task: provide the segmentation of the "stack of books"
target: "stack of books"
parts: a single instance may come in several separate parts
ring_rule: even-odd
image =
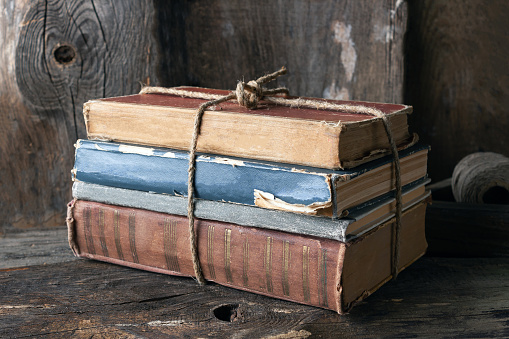
[[[385,129],[381,121],[370,116],[336,111],[286,107],[263,102],[253,111],[232,102],[225,102],[204,113],[197,148],[195,183],[195,229],[199,259],[205,279],[227,286],[273,297],[334,310],[342,314],[391,279],[395,214],[395,175]],[[89,140],[78,140],[73,175],[73,200],[69,205],[68,223],[71,247],[78,256],[166,274],[188,276],[194,275],[187,217],[188,148],[191,140],[196,109],[206,100],[159,94],[139,94],[89,101],[83,107]],[[412,107],[403,105],[359,102],[345,103],[376,108],[388,115],[400,153],[403,210],[399,238],[399,270],[405,268],[426,252],[424,217],[429,194],[426,190],[428,147],[419,144],[409,130],[407,117]],[[225,95],[226,91],[195,88],[185,90]]]

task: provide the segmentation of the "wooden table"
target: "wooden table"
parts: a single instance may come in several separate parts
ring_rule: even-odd
[[[93,261],[74,258],[67,247],[65,228],[45,230],[32,230],[8,235],[0,240],[0,338],[44,336],[50,338],[87,337],[156,338],[169,336],[238,338],[243,337],[296,338],[321,337],[509,337],[509,261],[505,258],[452,258],[424,257],[399,275],[397,281],[389,282],[345,316],[340,316],[332,312],[235,290],[210,283],[201,288],[193,279],[166,276]]]

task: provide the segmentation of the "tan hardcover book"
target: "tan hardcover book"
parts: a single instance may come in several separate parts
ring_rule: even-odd
[[[215,221],[197,220],[195,226],[200,261],[205,279],[227,286],[273,297],[333,310],[339,313],[345,313],[356,303],[365,298],[391,279],[391,236],[393,229],[393,219],[374,227],[360,236],[346,242]],[[78,256],[171,275],[194,276],[189,243],[188,221],[185,217],[145,210],[98,203],[80,200],[69,203],[68,222],[71,248]],[[426,247],[424,220],[427,200],[423,200],[403,213],[400,237],[400,252],[399,269],[403,269],[425,253]]]
[[[388,139],[381,120],[368,115],[347,113],[339,111],[323,110],[282,106],[262,101],[257,109],[250,110],[230,101],[221,104],[205,112],[201,125],[201,131],[196,150],[201,152],[332,169],[351,168],[390,153]],[[84,104],[84,116],[89,139],[115,141],[188,150],[192,135],[196,110],[205,100],[162,94],[137,94],[128,96],[91,100]],[[360,105],[378,109],[389,116],[395,141],[399,148],[405,148],[415,143],[418,137],[409,133],[407,117],[412,110],[410,106],[394,104],[314,99],[339,104]],[[220,95],[227,95],[229,91],[182,87],[182,89]]]

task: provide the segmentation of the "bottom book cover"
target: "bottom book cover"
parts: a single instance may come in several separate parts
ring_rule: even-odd
[[[291,301],[333,310],[341,314],[348,312],[353,305],[371,294],[391,278],[391,265],[393,218],[358,237],[345,242],[272,230],[201,219],[196,220],[195,227],[199,257],[205,279],[230,287]],[[68,222],[70,246],[78,256],[165,274],[185,276],[194,276],[191,252],[189,244],[188,223],[187,217],[82,200],[73,200],[68,207]],[[427,203],[426,199],[403,212],[399,250],[399,270],[402,270],[424,254],[427,247],[425,236],[425,212]]]

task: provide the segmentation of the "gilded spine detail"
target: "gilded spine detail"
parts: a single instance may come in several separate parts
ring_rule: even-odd
[[[288,241],[284,241],[283,246],[283,254],[282,275],[282,281],[283,293],[285,296],[289,296],[290,294],[289,270],[290,262],[290,242]]]
[[[326,263],[327,255],[327,249],[321,249],[319,254],[318,261],[318,275],[319,283],[318,287],[319,301],[320,306],[328,307],[327,284],[327,261]]]
[[[273,238],[271,237],[267,237],[266,240],[264,255],[264,263],[266,279],[266,283],[267,291],[270,293],[274,292],[273,291],[272,276],[272,250]]]
[[[118,257],[120,260],[124,260],[124,257],[121,244],[120,230],[119,225],[119,212],[118,210],[114,210],[113,219],[114,235],[116,248]]]
[[[214,263],[213,259],[214,259],[213,253],[214,251],[214,226],[209,225],[208,228],[207,237],[207,262],[210,274],[210,278],[215,281],[216,277]]]
[[[129,213],[129,236],[130,248],[134,264],[135,263],[139,263],[136,246],[136,233],[135,218],[136,216],[134,212],[130,212],[132,213]]]
[[[164,251],[165,259],[167,267],[170,271],[180,272],[180,270],[177,252],[177,244],[178,246],[176,231],[176,222],[172,221],[168,218],[164,218],[164,219],[161,223],[163,227]]]
[[[231,229],[225,229],[225,241],[224,260],[224,264],[227,282],[231,284],[233,281],[231,269]]]
[[[105,213],[104,209],[100,208],[98,214],[97,220],[100,234],[100,243],[102,252],[105,257],[109,257],[108,249],[107,247],[105,235],[105,216],[104,218]]]
[[[243,285],[244,287],[248,287],[248,283],[249,259],[249,245],[248,238],[246,235],[243,245]]]
[[[309,255],[310,249],[308,246],[303,246],[303,252],[302,261],[303,265],[302,270],[303,268],[302,284],[304,299],[305,302],[310,302],[310,295],[309,274],[309,269],[310,259]]]

